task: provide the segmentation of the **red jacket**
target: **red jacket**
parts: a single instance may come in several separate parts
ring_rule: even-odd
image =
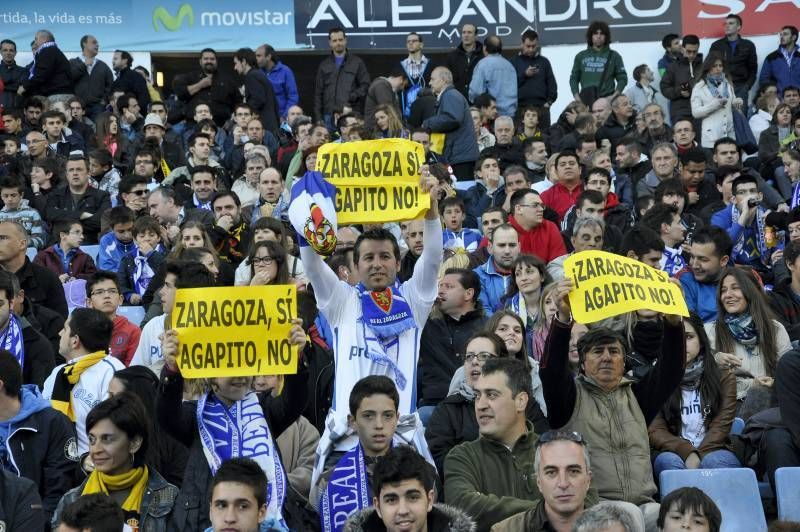
[[[67,273],[74,278],[86,280],[97,271],[94,261],[89,255],[78,249],[76,254],[72,258],[69,265],[69,272],[64,272],[61,259],[52,245],[37,254],[32,262],[47,268],[52,271],[58,276]]]
[[[509,216],[508,221],[517,231],[519,236],[520,249],[522,253],[535,255],[547,263],[567,253],[562,236],[556,225],[548,220],[543,220],[542,224],[528,231],[524,230],[514,218],[513,216]]]
[[[138,346],[141,332],[140,328],[135,325],[123,316],[117,315],[113,321],[113,326],[112,337],[110,345],[110,354],[122,362],[128,368],[132,359]]]
[[[559,217],[559,222],[561,221],[568,210],[575,205],[577,199],[583,190],[583,186],[581,182],[570,192],[565,186],[560,183],[556,183],[550,188],[543,192],[540,196],[544,204],[555,211]]]

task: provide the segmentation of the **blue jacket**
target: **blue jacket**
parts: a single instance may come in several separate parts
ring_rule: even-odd
[[[110,231],[101,237],[99,243],[99,250],[97,264],[97,268],[101,270],[112,271],[118,271],[123,257],[137,250],[135,243],[132,241],[126,244],[118,240],[115,236],[114,232]]]
[[[492,54],[486,56],[476,64],[472,79],[469,85],[469,98],[473,102],[477,96],[487,92],[496,99],[498,116],[507,116],[514,118],[516,113],[518,93],[516,68],[500,54]]]
[[[763,84],[770,81],[776,83],[778,91],[782,95],[784,89],[788,86],[800,87],[800,47],[796,46],[789,66],[779,48],[766,56],[759,78],[759,83]]]
[[[757,249],[756,244],[756,237],[757,225],[754,219],[750,226],[745,227],[733,220],[732,213],[733,205],[729,205],[713,214],[711,218],[711,224],[726,230],[736,250],[736,246],[740,239],[744,239],[743,249],[738,254],[735,250],[730,259],[735,263],[751,266],[758,268],[762,266],[761,258],[757,256],[751,256],[751,251]]]
[[[266,71],[262,69],[272,85],[278,104],[280,118],[287,117],[288,108],[299,103],[299,97],[295,77],[292,70],[281,62],[279,60],[270,71]]]
[[[485,314],[489,316],[497,310],[503,308],[502,299],[506,292],[508,283],[510,276],[503,275],[497,271],[494,265],[493,257],[490,256],[486,263],[472,270],[479,276],[481,286],[480,299],[482,306],[483,304]]]
[[[696,280],[691,270],[685,268],[676,275],[682,287],[687,306],[689,310],[699,315],[704,323],[716,320],[718,311],[717,306],[716,294],[717,282],[707,283],[701,283]]]
[[[477,161],[479,152],[468,103],[462,94],[452,86],[448,86],[440,95],[438,100],[435,114],[424,121],[421,127],[430,128],[433,133],[445,133],[445,144],[443,157],[452,164]],[[513,85],[516,86],[516,78]]]

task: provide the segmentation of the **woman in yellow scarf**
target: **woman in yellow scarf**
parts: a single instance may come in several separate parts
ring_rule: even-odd
[[[86,420],[86,429],[90,446],[88,461],[94,469],[82,484],[66,493],[61,500],[53,516],[53,529],[57,528],[63,508],[81,496],[96,493],[108,494],[123,509],[126,524],[135,532],[165,532],[168,528],[168,521],[178,490],[144,462],[150,440],[150,424],[140,399],[130,392],[123,392],[96,405],[89,413]]]

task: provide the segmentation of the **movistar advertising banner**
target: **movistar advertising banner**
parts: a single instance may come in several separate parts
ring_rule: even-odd
[[[415,30],[423,37],[427,49],[449,48],[460,41],[459,28],[467,22],[477,25],[479,37],[494,33],[517,44],[517,37],[528,28],[536,30],[546,45],[585,43],[585,29],[592,20],[608,21],[614,42],[658,42],[665,33],[695,33],[703,37],[721,36],[724,17],[731,13],[741,14],[746,21],[744,31],[748,35],[774,32],[788,20],[798,20],[800,9],[797,0],[765,0],[747,3],[737,0],[331,0],[119,0],[110,3],[86,0],[4,0],[0,5],[0,37],[15,39],[20,50],[27,47],[37,29],[46,28],[52,31],[62,49],[77,51],[82,34],[91,33],[97,37],[103,50],[119,48],[131,51],[165,52],[174,51],[196,52],[207,46],[223,51],[232,51],[244,46],[255,47],[266,42],[280,50],[312,48],[326,49],[328,29],[342,26],[348,33],[350,47],[356,49],[405,49],[405,34]]]

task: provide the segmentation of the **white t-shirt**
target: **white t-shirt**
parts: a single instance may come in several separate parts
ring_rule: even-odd
[[[158,375],[164,363],[164,359],[161,349],[161,341],[159,336],[164,333],[164,327],[166,316],[167,315],[163,314],[152,319],[142,328],[139,343],[130,364],[131,366],[140,365],[146,366]]]
[[[682,437],[692,443],[695,448],[699,448],[705,436],[706,430],[703,421],[703,407],[700,394],[698,389],[692,390],[682,389],[682,405],[681,409],[682,431]]]
[[[340,280],[313,250],[305,246],[301,251],[301,257],[306,268],[306,275],[313,286],[319,308],[331,327],[335,362],[334,396],[331,411],[335,416],[343,419],[347,417],[350,392],[357,381],[369,375],[387,375],[397,384],[396,374],[389,365],[375,362],[366,356],[366,342],[363,335],[371,333],[362,320],[362,309],[358,289]],[[439,220],[425,220],[423,252],[416,264],[412,277],[401,285],[401,291],[411,310],[416,326],[405,331],[398,336],[398,342],[386,350],[386,354],[395,364],[405,379],[405,386],[398,388],[400,398],[399,411],[401,415],[416,412],[416,378],[421,330],[426,322],[438,291],[437,275],[442,258],[442,230]]]
[[[71,393],[71,402],[76,418],[75,422],[77,435],[77,443],[79,456],[89,451],[88,439],[85,422],[89,411],[100,402],[107,398],[109,384],[116,371],[126,368],[124,364],[110,354],[100,361],[84,371],[78,381],[73,387]],[[62,364],[54,368],[44,383],[43,390],[43,397],[51,401],[56,374],[66,365]],[[80,360],[84,357],[79,357],[69,362]]]

